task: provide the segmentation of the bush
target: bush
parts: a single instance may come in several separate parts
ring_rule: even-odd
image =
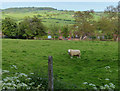
[[[2,89],[5,90],[12,89],[16,89],[21,91],[22,90],[46,90],[44,91],[48,90],[48,75],[47,75],[42,71],[40,69],[39,73],[38,71],[34,71],[34,73],[27,74],[18,72],[19,73],[14,73],[14,76],[12,77],[7,77],[3,79],[3,84]],[[72,85],[69,85],[63,82],[56,77],[58,76],[55,76],[54,79],[54,89],[68,89],[75,86]],[[8,73],[10,72],[7,70],[3,70],[3,74]]]
[[[47,36],[42,36],[39,38],[43,39],[47,39],[49,37]]]
[[[45,29],[46,30],[45,26],[43,25],[41,21],[38,17],[34,16],[33,18],[27,17],[21,22],[19,24],[19,38],[22,38],[33,39],[34,37],[40,35],[38,36],[42,36],[46,35]]]
[[[41,17],[43,16],[38,14],[37,17]]]
[[[58,36],[55,36],[55,39],[58,39]]]
[[[3,34],[10,38],[17,38],[18,34],[18,30],[17,29],[18,25],[17,24],[13,19],[9,18],[6,18],[2,20],[2,30]]]
[[[91,40],[95,40],[96,38],[96,36],[93,36],[89,37],[93,39]]]

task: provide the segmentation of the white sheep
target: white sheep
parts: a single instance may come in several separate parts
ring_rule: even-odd
[[[77,50],[69,49],[68,52],[72,59],[73,56],[78,56],[80,59],[80,50]]]

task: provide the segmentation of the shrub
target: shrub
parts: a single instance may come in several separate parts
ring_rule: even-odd
[[[2,20],[2,30],[3,34],[10,38],[16,38],[18,34],[17,25],[15,21],[13,19],[9,18],[6,18]]]
[[[44,25],[43,25],[41,21],[38,17],[34,16],[33,18],[27,17],[21,22],[19,24],[19,37],[22,38],[33,39],[33,37],[38,36],[36,35],[42,36],[46,35],[45,29],[46,30]]]

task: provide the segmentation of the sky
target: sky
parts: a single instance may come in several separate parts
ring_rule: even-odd
[[[0,2],[119,2],[119,0],[0,0]]]
[[[2,4],[1,1],[0,2],[1,5],[0,5],[0,9],[12,8],[17,7],[50,7],[60,10],[69,10],[80,11],[84,11],[92,9],[95,11],[104,11],[104,10],[106,7],[111,5],[116,6],[118,5],[118,1],[120,0],[2,0]]]

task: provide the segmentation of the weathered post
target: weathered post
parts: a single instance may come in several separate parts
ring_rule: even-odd
[[[48,89],[49,91],[53,91],[53,60],[52,56],[49,56],[48,59]]]

